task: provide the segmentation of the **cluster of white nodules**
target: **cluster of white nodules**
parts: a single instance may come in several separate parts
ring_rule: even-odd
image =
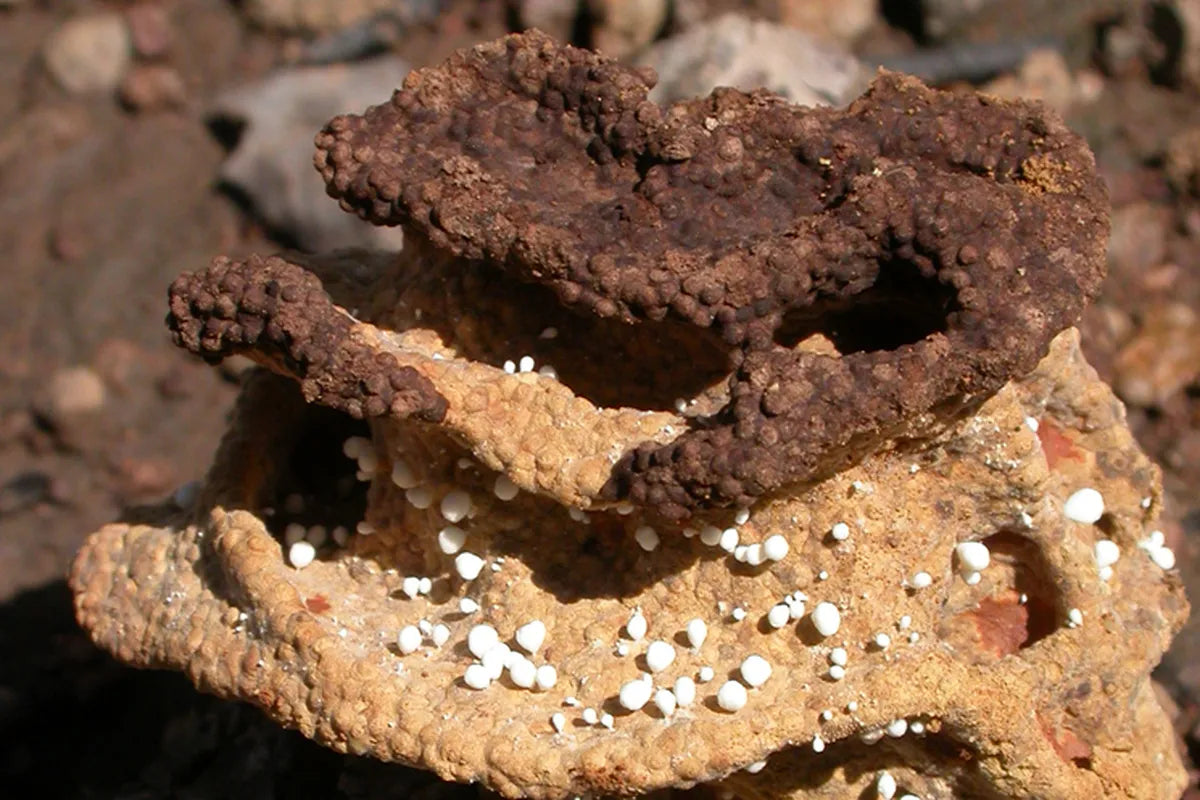
[[[790,546],[787,538],[779,534],[771,535],[761,543],[741,544],[738,527],[748,522],[750,518],[750,511],[746,507],[737,511],[734,518],[734,526],[723,529],[708,523],[697,530],[688,528],[683,531],[685,538],[691,538],[698,536],[703,544],[710,547],[717,547],[734,556],[736,561],[753,566],[759,566],[768,562],[778,562],[787,556]]]
[[[466,668],[463,679],[468,687],[479,690],[487,688],[491,683],[500,679],[507,669],[510,682],[518,688],[546,691],[557,683],[557,670],[550,664],[536,665],[524,655],[500,641],[496,630],[485,623],[472,627],[468,634],[467,642],[468,650],[479,660]],[[539,620],[534,620],[518,628],[515,638],[516,644],[532,655],[541,647],[545,636],[545,625]]]
[[[1103,581],[1108,581],[1114,574],[1113,567],[1120,558],[1120,548],[1115,542],[1109,539],[1101,539],[1096,542],[1093,549],[1093,555],[1097,568],[1099,576]]]
[[[786,596],[778,603],[769,610],[766,619],[768,626],[774,629],[781,629],[791,621],[799,620],[805,615],[807,597],[802,591],[795,591]]]
[[[356,474],[357,479],[361,481],[370,481],[378,470],[379,464],[379,459],[370,440],[360,436],[351,436],[344,441],[342,449],[345,457],[356,460],[358,466]]]
[[[402,655],[408,655],[416,651],[428,640],[436,647],[441,647],[450,639],[450,629],[444,624],[431,625],[427,620],[422,620],[418,625],[408,625],[401,629],[397,637],[397,646]]]
[[[984,543],[975,541],[959,543],[955,549],[959,570],[965,582],[970,585],[977,584],[981,578],[981,573],[990,563],[990,551]]]
[[[1105,508],[1103,497],[1096,489],[1088,487],[1078,490],[1068,497],[1064,504],[1064,514],[1068,519],[1085,524],[1093,524],[1099,521],[1104,514]]]
[[[841,614],[837,606],[824,600],[814,608],[811,615],[811,619],[814,629],[823,637],[833,636],[840,629],[841,619]]]
[[[842,680],[845,676],[846,672],[845,668],[848,662],[848,653],[843,647],[834,647],[828,656],[830,664],[828,675],[831,680],[838,681]]]
[[[530,373],[534,371],[535,367],[535,361],[530,355],[525,355],[520,357],[518,361],[506,360],[503,364],[503,371],[507,374]]]
[[[774,534],[761,543],[757,543],[745,545],[736,545],[733,550],[733,554],[736,561],[753,566],[759,566],[767,562],[778,562],[786,556],[790,549],[787,539],[779,534]]]
[[[1147,538],[1140,541],[1137,546],[1143,550],[1158,567],[1165,571],[1175,568],[1176,558],[1174,552],[1165,543],[1165,537],[1162,531],[1156,530],[1151,532]]]
[[[419,596],[424,595],[428,595],[432,589],[432,579],[428,577],[408,576],[403,579],[401,586],[402,593],[410,599],[414,599]]]
[[[1077,608],[1072,608],[1068,611],[1067,618],[1067,627],[1072,628],[1076,628],[1082,625],[1084,620],[1083,615],[1081,610]]]
[[[771,677],[772,669],[769,663],[762,657],[755,654],[747,657],[740,666],[739,671],[740,680],[728,680],[718,690],[716,699],[719,707],[723,710],[729,712],[736,712],[743,708],[748,701],[748,687],[752,689],[759,688]]]

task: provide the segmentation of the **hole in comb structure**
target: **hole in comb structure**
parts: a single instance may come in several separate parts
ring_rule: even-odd
[[[946,608],[947,612],[939,632],[940,636],[954,647],[959,656],[975,663],[990,663],[1031,646],[1057,630],[1059,599],[1049,566],[1037,543],[1011,531],[1001,531],[982,540],[990,553],[991,563],[981,574],[978,583],[972,585],[956,573]]]
[[[873,351],[893,351],[904,345],[914,344],[933,334],[946,332],[948,316],[958,308],[952,288],[932,277],[915,263],[897,259],[880,264],[879,277],[872,286],[859,294],[788,311],[775,334],[775,343],[789,349],[813,334],[821,334],[831,341],[838,352],[844,354]]]

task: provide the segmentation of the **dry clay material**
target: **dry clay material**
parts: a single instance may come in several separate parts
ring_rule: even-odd
[[[891,786],[924,797],[1177,798],[1185,780],[1167,718],[1154,699],[1148,675],[1188,612],[1177,575],[1167,572],[1153,533],[1161,499],[1158,471],[1134,445],[1119,403],[1083,360],[1071,328],[1033,350],[1033,368],[967,400],[951,395],[819,481],[781,483],[742,507],[695,504],[684,522],[607,494],[614,465],[639,444],[668,444],[729,401],[728,340],[690,320],[664,316],[634,324],[565,309],[557,287],[521,280],[480,253],[472,260],[410,235],[404,254],[223,261],[173,286],[171,322],[180,344],[211,359],[243,352],[268,368],[250,379],[206,483],[141,518],[107,526],[90,537],[71,571],[78,617],[99,644],[127,663],[184,670],[201,689],[253,702],[276,720],[339,750],[423,766],[453,780],[480,782],[510,797],[556,798],[579,793],[626,794],[715,782],[746,797],[851,798]],[[838,360],[835,340],[815,331],[794,347]],[[1098,491],[1104,509],[1078,508],[1082,489]],[[312,563],[289,557],[302,537],[316,552]],[[983,542],[991,563],[959,546]],[[541,670],[529,689],[520,661]],[[489,642],[485,624],[520,660]]]

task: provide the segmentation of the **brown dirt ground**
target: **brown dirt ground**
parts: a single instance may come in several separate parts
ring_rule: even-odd
[[[214,183],[224,151],[205,123],[206,102],[222,89],[260,76],[284,59],[295,43],[247,28],[233,2],[181,0],[169,4],[177,37],[167,59],[185,80],[189,100],[181,110],[131,114],[107,95],[71,98],[55,87],[37,57],[44,37],[68,12],[100,3],[31,1],[0,4],[0,309],[0,731],[0,785],[8,796],[128,798],[471,796],[476,789],[439,784],[422,773],[336,755],[268,722],[251,708],[198,694],[181,675],[133,672],[95,650],[74,623],[63,574],[84,535],[132,506],[157,500],[183,482],[200,477],[211,457],[236,389],[236,369],[209,369],[171,347],[162,324],[165,290],[173,277],[221,253],[233,255],[276,247],[245,211]],[[1115,260],[1105,296],[1086,319],[1085,344],[1102,374],[1110,375],[1119,347],[1171,302],[1200,311],[1200,200],[1176,197],[1163,177],[1162,156],[1171,135],[1200,125],[1196,93],[1158,87],[1137,71],[1105,82],[1102,98],[1070,121],[1092,141],[1118,209],[1145,206],[1124,231],[1123,252],[1155,255]],[[1163,465],[1172,502],[1171,536],[1194,598],[1200,594],[1200,383],[1195,380],[1152,408],[1131,407],[1130,421],[1146,449]],[[396,48],[415,65],[438,60],[453,48],[500,33],[507,21],[501,2],[458,2],[436,22],[405,37]],[[1158,676],[1180,704],[1179,725],[1196,755],[1200,699],[1200,634],[1194,624],[1178,642]],[[86,365],[104,380],[104,406],[82,416],[55,412],[47,383],[57,370]]]

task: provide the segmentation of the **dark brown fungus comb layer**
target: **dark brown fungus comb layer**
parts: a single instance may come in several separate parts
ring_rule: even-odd
[[[378,224],[403,224],[410,233],[454,255],[493,262],[515,279],[548,285],[567,306],[627,323],[671,317],[716,330],[734,350],[729,405],[666,445],[647,443],[627,453],[615,468],[605,496],[630,499],[676,519],[709,505],[746,504],[783,484],[827,475],[933,414],[943,416],[985,398],[1012,377],[1033,368],[1055,334],[1076,322],[1103,277],[1107,217],[1105,192],[1085,143],[1041,105],[932,91],[910,77],[881,73],[867,94],[845,110],[796,108],[764,92],[715,91],[710,97],[661,108],[646,99],[654,77],[530,32],[456,54],[441,66],[414,72],[388,103],[331,121],[317,139],[316,165],[341,205]],[[837,354],[792,346],[811,333],[822,333],[839,346]]]
[[[271,368],[299,379],[304,398],[360,418],[393,414],[437,422],[445,416],[447,403],[428,380],[411,367],[397,364],[390,355],[370,349],[351,336],[352,320],[335,306],[315,274],[279,258],[254,256],[242,263],[219,257],[205,272],[183,274],[170,286],[168,325],[177,344],[213,363],[235,353],[249,353]]]

